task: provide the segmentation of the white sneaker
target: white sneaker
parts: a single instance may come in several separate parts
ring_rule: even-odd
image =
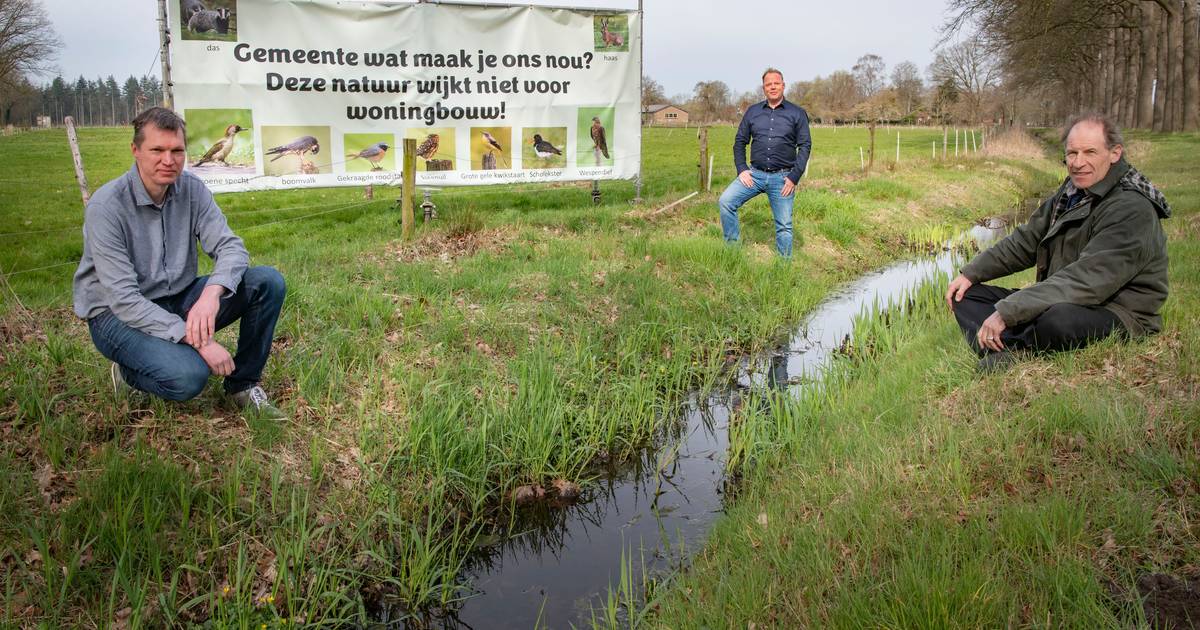
[[[247,389],[230,395],[231,400],[246,414],[263,419],[284,419],[288,416],[270,402],[264,390],[258,384]]]

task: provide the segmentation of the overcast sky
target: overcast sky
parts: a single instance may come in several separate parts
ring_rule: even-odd
[[[663,85],[666,95],[690,94],[697,81],[723,80],[736,92],[758,89],[761,70],[770,64],[782,69],[788,82],[827,75],[838,69],[848,70],[862,54],[875,53],[884,58],[889,74],[893,65],[906,60],[916,63],[923,73],[933,58],[932,49],[944,18],[945,0],[913,0],[902,3],[884,0],[860,0],[849,2],[769,0],[645,0],[645,72]],[[67,79],[114,75],[119,82],[130,75],[159,74],[156,0],[109,0],[85,2],[78,0],[42,0],[64,45],[57,63]],[[539,0],[531,3],[561,6],[636,8],[637,0]]]

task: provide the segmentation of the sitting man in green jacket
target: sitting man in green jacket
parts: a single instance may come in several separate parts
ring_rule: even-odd
[[[1049,352],[1078,348],[1114,333],[1134,337],[1160,332],[1162,321],[1159,312],[1168,295],[1166,237],[1159,220],[1170,217],[1170,207],[1161,192],[1123,158],[1123,142],[1119,128],[1103,115],[1089,114],[1075,118],[1066,126],[1064,162],[1070,174],[1054,195],[1045,200],[1024,225],[970,261],[950,284],[945,298],[968,342],[981,358],[978,367],[983,372],[1002,370],[1014,363],[1022,352]],[[980,284],[1026,269],[1036,265],[1036,283],[1018,291]]]

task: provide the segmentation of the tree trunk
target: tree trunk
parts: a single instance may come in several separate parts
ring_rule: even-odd
[[[1137,112],[1136,128],[1149,129],[1153,126],[1153,96],[1156,54],[1157,48],[1155,44],[1156,18],[1155,5],[1148,2],[1140,2],[1140,25],[1139,29],[1140,41],[1140,72],[1138,81]]]
[[[1117,125],[1121,125],[1121,116],[1124,112],[1124,74],[1126,74],[1126,66],[1124,66],[1124,31],[1120,29],[1113,29],[1109,31],[1112,35],[1112,103],[1108,110],[1110,118],[1115,121]]]
[[[1197,66],[1200,54],[1200,48],[1198,42],[1200,35],[1197,31],[1198,22],[1197,9],[1197,0],[1183,0],[1183,58],[1182,69],[1184,74],[1183,105],[1183,128],[1188,131],[1194,131],[1200,128],[1200,77]]]
[[[1125,58],[1127,64],[1124,115],[1123,127],[1132,128],[1137,126],[1138,119],[1137,114],[1137,107],[1139,94],[1140,66],[1141,57],[1140,52],[1140,34],[1131,28],[1125,28],[1125,38],[1127,44]],[[1133,22],[1132,15],[1128,21]]]
[[[1115,103],[1114,77],[1115,77],[1115,30],[1108,30],[1107,33],[1105,46],[1103,50],[1104,86],[1104,99],[1102,105],[1102,111],[1109,115],[1113,112]]]
[[[1156,46],[1155,87],[1152,130],[1158,132],[1163,132],[1166,128],[1167,79],[1169,75],[1168,50],[1166,39],[1169,17],[1165,11],[1160,10],[1155,12],[1157,16],[1157,26],[1155,34]]]
[[[1170,105],[1167,130],[1172,132],[1181,131],[1184,125],[1184,112],[1183,35],[1183,27],[1182,2],[1172,1],[1176,13],[1171,19],[1169,37],[1171,72],[1169,82],[1170,86]]]

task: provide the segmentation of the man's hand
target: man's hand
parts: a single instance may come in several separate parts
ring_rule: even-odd
[[[232,373],[235,367],[232,357],[229,352],[214,340],[210,340],[209,342],[198,349],[200,355],[206,363],[213,374],[220,376],[227,376]]]
[[[790,196],[793,192],[795,188],[795,184],[788,178],[785,177],[785,182],[781,190],[781,195],[785,197]]]
[[[754,184],[753,178],[751,172],[748,170],[744,170],[738,174],[738,178],[741,183],[748,188],[753,188]]]
[[[950,283],[945,296],[946,302],[951,311],[953,311],[955,303],[961,301],[966,290],[972,286],[974,282],[961,274]]]
[[[225,288],[219,285],[210,285],[205,287],[200,297],[187,313],[185,341],[194,348],[199,350],[211,340],[215,332],[215,319],[219,309],[219,299],[225,293]]]
[[[995,312],[985,320],[981,326],[977,336],[977,341],[980,347],[996,351],[1004,350],[1005,347],[1001,340],[1001,332],[1006,329],[1006,324],[998,312]]]

